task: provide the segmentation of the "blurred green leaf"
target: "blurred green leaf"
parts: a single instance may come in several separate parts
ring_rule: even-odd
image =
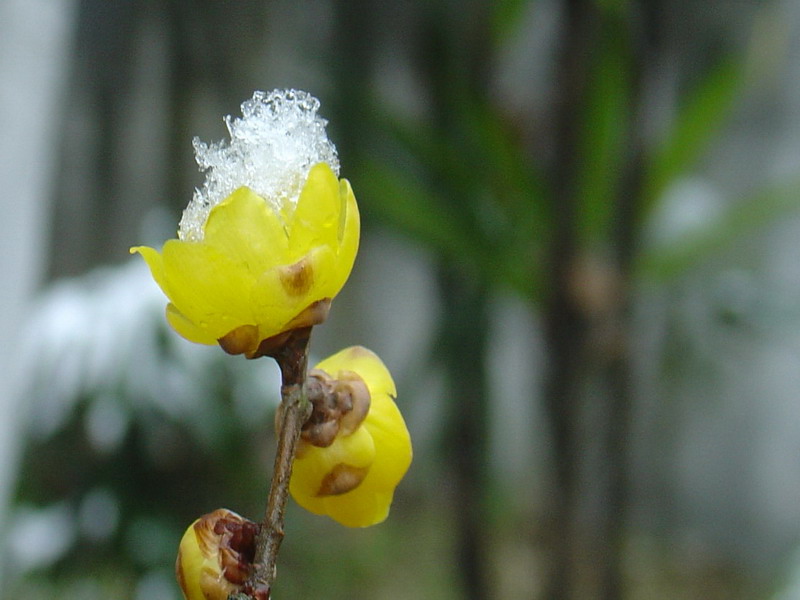
[[[373,192],[370,205],[390,223],[445,256],[454,256],[466,263],[486,280],[501,284],[529,296],[537,286],[536,280],[540,277],[541,257],[551,221],[542,184],[512,129],[490,105],[464,98],[455,109],[458,113],[453,125],[437,128],[425,123],[406,123],[390,120],[387,127],[408,163],[399,167],[400,160],[390,161],[391,166],[381,166],[375,161],[365,168],[366,183]]]
[[[800,210],[800,180],[795,180],[768,188],[734,204],[724,216],[704,229],[681,237],[666,247],[645,249],[641,254],[638,266],[639,274],[648,279],[662,282],[677,277],[746,237],[790,214]]]
[[[435,195],[419,178],[375,160],[367,160],[360,168],[359,196],[367,199],[369,210],[373,210],[388,224],[402,231],[439,252],[451,256],[469,256],[475,252],[475,245],[459,224],[459,218],[446,209]]]
[[[493,201],[504,214],[509,232],[526,236],[534,240],[540,240],[548,231],[552,221],[550,204],[547,200],[543,181],[528,153],[524,149],[520,140],[521,134],[514,131],[507,120],[488,103],[471,103],[464,106],[465,112],[461,121],[467,130],[469,145],[464,149],[468,154],[468,160],[463,166],[475,176],[482,178],[482,185],[490,191]]]
[[[629,9],[630,0],[595,0],[596,5],[603,10],[607,11],[611,11],[620,14],[624,14],[625,11]]]
[[[706,149],[713,136],[729,116],[742,87],[745,67],[743,62],[735,58],[727,58],[710,71],[690,95],[683,107],[679,112],[673,127],[663,144],[655,152],[648,164],[644,188],[644,205],[643,217],[648,214],[669,183],[692,167]]]
[[[492,30],[495,41],[502,41],[514,32],[517,26],[520,24],[522,15],[530,0],[496,0],[491,3],[492,13]]]
[[[606,239],[610,233],[609,229],[626,150],[625,142],[630,120],[629,115],[631,86],[630,63],[624,39],[615,28],[607,28],[591,72],[582,118],[582,135],[580,144],[581,166],[578,176],[578,195],[580,203],[578,228],[585,242],[593,242],[599,239]]]

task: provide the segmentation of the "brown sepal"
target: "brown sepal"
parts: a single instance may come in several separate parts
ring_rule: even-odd
[[[299,331],[301,336],[303,331],[315,325],[321,324],[327,317],[330,308],[331,300],[326,298],[318,301],[310,305],[295,317],[285,326],[284,331],[274,336],[261,340],[253,350],[245,354],[248,359],[258,358],[264,356],[270,356],[277,359],[291,338],[297,337]]]

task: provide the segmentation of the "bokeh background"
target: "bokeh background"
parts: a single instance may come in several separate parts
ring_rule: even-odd
[[[277,370],[267,359],[251,362],[181,340],[163,324],[164,298],[128,247],[172,238],[181,211],[202,179],[193,162],[191,136],[210,141],[226,137],[223,120],[257,89],[297,87],[317,96],[363,214],[363,243],[351,280],[314,336],[311,352],[319,358],[355,342],[376,350],[394,372],[416,455],[386,524],[352,531],[290,505],[274,597],[344,599],[798,599],[800,590],[800,3],[794,1],[568,0],[315,0],[310,2],[238,0],[1,0],[0,5],[0,481],[0,598],[178,600],[171,567],[182,530],[196,517],[223,505],[257,520],[262,513],[273,455]]]

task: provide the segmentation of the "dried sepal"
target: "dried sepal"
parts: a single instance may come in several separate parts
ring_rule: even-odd
[[[371,399],[370,392],[365,382],[357,373],[350,371],[343,371],[338,374],[338,380],[320,369],[313,369],[308,373],[307,388],[307,395],[313,407],[311,415],[304,425],[301,435],[301,441],[322,448],[329,447],[339,435],[350,435],[361,425],[369,411]]]
[[[352,371],[340,371],[336,386],[336,391],[342,407],[347,407],[343,411],[339,421],[342,435],[348,435],[354,432],[362,423],[369,412],[371,399],[370,392],[362,377]]]

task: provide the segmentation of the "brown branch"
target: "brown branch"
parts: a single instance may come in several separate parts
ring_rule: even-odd
[[[252,575],[243,590],[252,600],[269,600],[271,586],[275,578],[275,568],[278,552],[284,536],[284,513],[289,493],[289,483],[298,440],[303,425],[310,415],[311,407],[306,394],[306,380],[308,349],[311,326],[292,331],[285,343],[270,354],[277,361],[282,373],[281,403],[276,421],[278,438],[274,468],[265,516],[256,538]]]
[[[575,294],[575,273],[579,266],[581,249],[578,228],[580,206],[576,184],[580,167],[580,138],[579,119],[588,83],[588,67],[597,33],[597,14],[593,3],[583,0],[564,0],[563,28],[557,52],[558,76],[553,116],[554,128],[554,159],[551,166],[552,205],[555,222],[549,249],[548,281],[549,295],[545,300],[543,330],[547,361],[543,392],[545,410],[552,437],[554,476],[550,501],[551,520],[546,541],[551,564],[544,583],[543,598],[557,600],[571,597],[579,576],[578,544],[580,539],[577,516],[579,497],[581,444],[579,423],[580,419],[581,382],[585,372],[585,352],[589,333],[588,322]]]

